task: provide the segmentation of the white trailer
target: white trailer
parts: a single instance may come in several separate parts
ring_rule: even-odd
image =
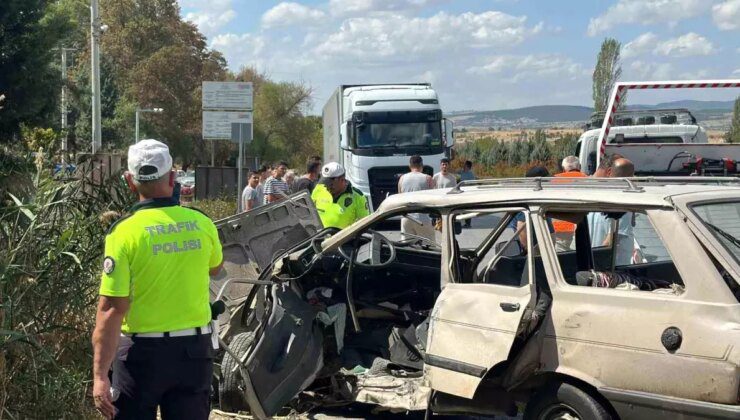
[[[440,159],[448,155],[453,143],[452,122],[444,119],[436,91],[427,83],[410,84],[364,85],[340,85],[328,100],[323,109],[324,162],[338,161],[345,167],[348,181],[366,196],[373,211],[389,195],[397,192],[398,177],[408,171],[409,156],[420,155],[424,161],[424,171],[430,174],[438,170]]]

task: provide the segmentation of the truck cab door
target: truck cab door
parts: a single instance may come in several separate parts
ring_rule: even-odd
[[[488,269],[488,261],[499,261],[490,265],[491,270],[482,276],[485,282],[469,283],[448,283],[438,298],[432,312],[425,360],[426,368],[425,372],[434,390],[466,398],[472,398],[486,373],[497,364],[508,360],[513,343],[530,319],[534,303],[534,278],[532,238],[534,234],[529,213],[526,209],[503,209],[513,215],[521,211],[525,214],[528,249],[527,254],[509,258],[504,255],[509,246],[491,246],[485,254],[493,258],[484,260]],[[511,229],[501,229],[499,236],[512,235]],[[459,282],[460,273],[453,273],[452,278]],[[453,258],[460,257],[455,251]]]
[[[443,123],[445,138],[445,144],[448,149],[454,146],[454,124],[450,119],[443,119]]]

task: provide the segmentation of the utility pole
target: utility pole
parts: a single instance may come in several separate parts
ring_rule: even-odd
[[[61,127],[63,135],[62,142],[62,163],[64,163],[66,155],[68,151],[68,143],[67,126],[68,122],[67,101],[67,52],[76,50],[76,48],[67,48],[61,47],[61,58],[62,62],[61,69],[62,84],[61,101]]]
[[[102,135],[101,130],[101,103],[99,49],[101,30],[99,10],[99,0],[91,0],[91,79],[92,101],[92,154],[97,153],[101,147],[102,143],[101,139]]]

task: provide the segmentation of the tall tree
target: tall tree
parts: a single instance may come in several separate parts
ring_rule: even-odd
[[[733,114],[729,131],[725,134],[725,138],[726,142],[731,143],[740,143],[740,96],[735,101]]]
[[[280,160],[288,160],[291,165],[302,168],[307,157],[316,154],[320,154],[321,148],[321,121],[317,119],[307,118],[304,112],[310,107],[312,90],[307,86],[301,83],[273,82],[265,75],[258,72],[252,68],[244,68],[234,77],[238,81],[251,81],[254,85],[255,102],[254,106],[255,130],[253,143],[249,147],[251,153],[255,153],[269,161]]]
[[[616,40],[612,38],[607,38],[602,42],[593,74],[592,96],[594,101],[594,107],[596,112],[605,112],[607,108],[610,95],[615,84],[620,78],[622,71],[620,61],[620,54],[621,44]],[[624,106],[625,100],[623,99],[620,107]]]
[[[226,63],[221,54],[207,48],[206,39],[193,24],[182,21],[177,0],[101,0],[101,19],[110,28],[103,35],[101,41],[101,86],[103,106],[103,144],[109,148],[123,148],[132,142],[136,107],[161,107],[165,110],[163,115],[147,115],[142,119],[141,133],[167,142],[176,157],[188,161],[206,155],[200,133],[201,115],[200,108],[202,80],[223,80],[227,78]],[[77,61],[74,96],[76,108],[72,113],[75,134],[82,141],[89,136],[89,112],[90,102],[89,79],[89,47],[86,42]],[[61,0],[71,11],[82,0]]]
[[[5,96],[0,122],[0,142],[8,142],[20,131],[20,123],[44,125],[49,125],[51,121],[57,121],[57,100],[61,85],[58,69],[53,65],[58,55],[55,49],[65,34],[71,30],[69,20],[62,15],[46,13],[56,4],[49,0],[4,0],[0,9],[0,94]]]

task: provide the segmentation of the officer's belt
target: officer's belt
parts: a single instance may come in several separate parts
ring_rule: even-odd
[[[138,333],[122,334],[123,336],[143,338],[153,338],[176,337],[192,336],[204,334],[210,334],[212,331],[210,324],[203,327],[198,327],[179,330],[167,332],[156,332]]]

